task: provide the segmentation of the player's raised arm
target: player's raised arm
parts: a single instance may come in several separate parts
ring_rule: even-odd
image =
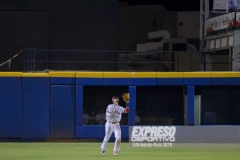
[[[130,94],[128,93],[124,93],[122,96],[124,101],[126,102],[126,107],[124,111],[124,113],[129,113],[129,108]]]
[[[130,109],[129,111],[129,103],[130,102],[126,103],[126,107],[124,111],[124,113],[129,113]]]

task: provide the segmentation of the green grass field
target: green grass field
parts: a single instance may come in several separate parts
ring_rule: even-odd
[[[39,159],[44,160],[97,160],[122,159],[129,160],[236,160],[240,159],[240,144],[232,145],[227,144],[216,146],[217,145],[209,146],[203,146],[201,147],[191,146],[167,148],[133,148],[127,143],[122,143],[121,150],[118,156],[112,156],[113,142],[109,143],[106,152],[105,156],[101,156],[100,147],[101,143],[95,143],[91,142],[87,143],[79,142],[38,142],[40,143],[32,142],[26,143],[20,142],[16,143],[10,142],[0,142],[0,160],[35,160]]]

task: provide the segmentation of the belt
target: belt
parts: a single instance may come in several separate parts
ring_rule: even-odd
[[[118,122],[113,122],[107,121],[110,123],[115,124],[120,123]]]

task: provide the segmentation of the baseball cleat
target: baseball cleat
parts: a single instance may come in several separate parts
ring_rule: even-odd
[[[105,151],[102,150],[101,153],[103,155],[105,155]]]
[[[118,151],[114,151],[113,154],[114,156],[118,156]]]

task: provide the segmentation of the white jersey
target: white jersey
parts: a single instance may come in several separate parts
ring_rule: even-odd
[[[125,109],[126,108],[122,108],[124,107],[118,105],[118,106],[113,105],[115,104],[112,104],[108,105],[108,106],[106,110],[106,120],[112,122],[119,122],[121,121],[122,113],[124,113]],[[109,116],[112,114],[114,113],[114,114],[113,116]]]

